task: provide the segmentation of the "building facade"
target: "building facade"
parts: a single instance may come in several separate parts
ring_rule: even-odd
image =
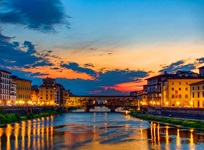
[[[16,76],[11,76],[12,81],[15,82],[16,82],[16,105],[29,105],[29,104],[31,101],[31,82],[33,81],[29,80],[20,78]]]
[[[10,82],[10,101],[11,105],[16,105],[16,82],[11,79]]]
[[[162,90],[163,82],[169,78],[171,77],[175,77],[177,75],[175,74],[169,74],[165,73],[157,76],[154,76],[145,80],[147,80],[147,97],[148,105],[151,106],[161,106],[162,94]]]
[[[137,92],[137,96],[138,106],[148,106],[147,92],[147,85],[144,85],[143,88],[144,89]]]
[[[39,88],[39,101],[40,105],[54,105],[55,103],[56,100],[57,102],[57,92],[56,83],[55,79],[51,78],[46,77],[48,78],[43,79],[43,83]]]
[[[3,70],[0,70],[0,105],[8,105],[10,102],[10,77],[11,73]]]
[[[170,78],[165,81],[164,81],[162,89],[162,97],[161,106],[170,107],[192,107],[191,99],[190,90],[191,89],[190,84],[203,80],[203,78],[189,77],[177,77],[173,78]]]
[[[202,80],[202,81],[190,84],[190,92],[191,100],[190,102],[192,107],[204,108],[204,80]]]
[[[55,103],[60,106],[64,106],[65,105],[66,95],[66,91],[63,85],[59,84],[56,84],[57,94],[57,98],[55,102]]]
[[[40,105],[39,96],[39,87],[35,85],[33,87],[32,85],[31,92],[31,97],[32,105]]]

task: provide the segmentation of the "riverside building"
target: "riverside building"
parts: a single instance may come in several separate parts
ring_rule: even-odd
[[[54,101],[57,101],[57,92],[56,83],[55,79],[51,78],[46,77],[48,78],[43,79],[43,83],[39,88],[39,99],[40,105],[52,105],[56,102]]]
[[[169,74],[165,72],[166,73],[157,76],[153,76],[153,77],[147,79],[147,98],[148,106],[153,106],[172,107],[190,107],[197,106],[195,107],[201,106],[201,100],[199,100],[199,101],[192,97],[192,92],[193,86],[191,89],[191,85],[194,83],[204,80],[204,67],[200,67],[199,70],[199,74],[191,71],[177,71],[176,74]]]
[[[21,78],[20,78],[17,76],[11,76],[12,81],[16,83],[16,105],[21,105],[26,106],[24,105],[29,105],[30,102],[31,104],[31,82],[33,81],[25,79]]]
[[[11,73],[4,70],[0,70],[0,105],[8,105],[10,102],[10,77]]]

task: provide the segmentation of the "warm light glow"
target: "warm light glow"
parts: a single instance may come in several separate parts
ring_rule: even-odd
[[[177,102],[177,105],[180,105],[180,102]]]
[[[164,104],[168,105],[170,103],[167,102]]]

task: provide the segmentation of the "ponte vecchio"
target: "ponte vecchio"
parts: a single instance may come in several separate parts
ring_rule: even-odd
[[[95,107],[100,106],[100,107],[104,106],[110,109],[111,112],[115,112],[115,108],[116,109],[120,107],[127,108],[137,108],[138,104],[139,106],[137,99],[136,101],[136,97],[132,96],[69,96],[71,97],[67,97],[65,104],[66,109],[67,108],[74,107],[84,109],[85,112],[89,112],[91,110],[89,109],[94,109]]]

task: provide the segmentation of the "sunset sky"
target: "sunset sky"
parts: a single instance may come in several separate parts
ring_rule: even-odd
[[[131,91],[140,90],[146,82],[145,78],[159,74],[165,71],[173,73],[179,70],[190,70],[198,72],[197,68],[204,65],[204,0],[31,0],[0,0],[0,69],[6,70],[19,77],[32,80],[32,84],[42,85],[42,78],[48,77],[55,78],[58,83],[60,83],[77,95],[127,95]]]

